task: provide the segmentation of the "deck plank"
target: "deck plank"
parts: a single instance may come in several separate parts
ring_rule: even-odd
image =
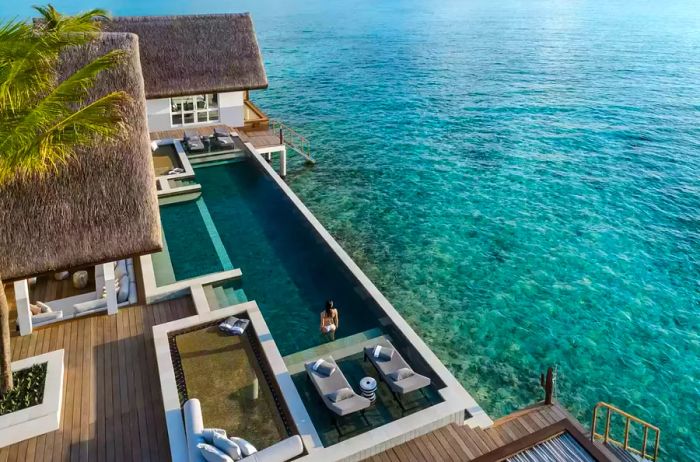
[[[510,451],[516,445],[523,444],[530,445],[533,437],[540,438],[539,432],[555,425],[567,418],[564,412],[556,405],[540,404],[529,409],[517,412],[498,420],[488,429],[474,428],[453,424],[440,428],[420,437],[401,444],[373,456],[370,460],[379,461],[429,460],[434,461],[462,461],[466,462],[478,459],[479,461],[502,460],[504,451]]]
[[[195,314],[191,298],[180,299],[147,306],[139,305],[120,309],[116,316],[103,315],[73,319],[39,328],[30,336],[11,336],[14,360],[64,348],[65,377],[61,424],[59,430],[0,449],[0,462],[41,461],[161,461],[170,459],[166,427],[152,338],[152,325]]]

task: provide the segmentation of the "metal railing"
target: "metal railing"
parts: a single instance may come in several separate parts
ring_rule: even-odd
[[[274,119],[270,119],[269,122],[271,130],[280,134],[280,143],[284,144],[305,158],[308,163],[315,163],[311,155],[311,145],[307,139],[286,125]]]
[[[624,450],[631,453],[653,461],[657,461],[659,453],[660,433],[660,429],[614,406],[604,402],[600,402],[594,407],[593,414],[591,432],[591,440],[594,441],[598,440],[607,443],[613,444],[620,447]],[[611,419],[613,414],[617,414],[625,419],[624,436],[622,441],[615,440],[610,435]],[[643,433],[641,450],[630,446],[630,432],[632,422],[642,426]],[[604,408],[607,412],[605,418],[605,427],[603,433],[597,433],[596,427],[598,419],[598,412]],[[650,429],[655,433],[654,441],[652,451],[647,450]]]

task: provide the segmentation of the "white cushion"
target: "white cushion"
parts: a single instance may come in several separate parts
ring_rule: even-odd
[[[129,295],[128,299],[130,304],[133,304],[137,302],[137,290],[136,281],[132,279],[129,285]]]
[[[128,275],[126,262],[125,260],[121,260],[116,263],[116,264],[114,272],[115,276],[115,280],[120,280],[124,275]]]
[[[232,460],[236,461],[242,459],[242,452],[238,445],[229,439],[222,435],[218,433],[213,433],[213,444],[216,448],[220,450],[229,456]]]
[[[128,276],[125,273],[121,278],[119,282],[119,287],[117,290],[117,302],[122,303],[128,301],[130,285]]]
[[[223,436],[226,437],[226,432],[224,429],[214,428],[204,428],[201,432],[201,434],[204,439],[207,443],[212,444],[213,442],[213,438],[214,434],[218,434]]]
[[[235,437],[228,438],[237,445],[241,450],[243,457],[247,457],[257,452],[257,450],[252,444],[245,440],[241,438]]]
[[[78,314],[89,312],[95,310],[102,309],[107,307],[107,302],[105,298],[100,299],[92,300],[85,302],[79,303],[74,305],[75,312]]]
[[[197,446],[203,458],[208,462],[233,462],[231,458],[227,455],[215,447],[209,444],[203,443],[198,443]]]
[[[32,325],[39,325],[53,320],[62,319],[63,317],[63,312],[59,310],[60,311],[54,311],[40,314],[32,316]]]

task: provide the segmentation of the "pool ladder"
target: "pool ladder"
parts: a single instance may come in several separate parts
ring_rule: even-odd
[[[610,404],[603,402],[599,402],[593,409],[591,436],[591,441],[599,441],[610,447],[616,446],[628,453],[648,460],[657,461],[659,456],[660,429]],[[611,437],[611,424],[613,415],[619,415],[625,420],[624,428],[623,441],[619,441]],[[642,427],[642,439],[641,450],[630,446],[630,432],[632,428],[632,423]],[[605,425],[603,433],[597,433],[596,426],[598,422],[599,413],[605,412]],[[652,450],[648,450],[649,435],[650,431],[654,433],[654,440]]]

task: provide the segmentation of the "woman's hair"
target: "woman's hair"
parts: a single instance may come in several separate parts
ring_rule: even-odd
[[[334,304],[333,300],[328,300],[326,301],[325,310],[328,315],[332,314],[331,313],[332,308],[333,309]]]

